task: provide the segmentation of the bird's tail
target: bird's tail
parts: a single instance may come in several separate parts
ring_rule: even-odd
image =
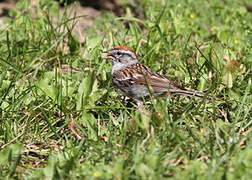
[[[209,98],[210,100],[211,96],[206,95],[206,93],[200,91],[192,90],[175,89],[171,90],[173,89],[171,89],[170,88],[170,92],[175,95],[182,95],[195,97],[202,98],[206,96],[207,96],[208,100]]]

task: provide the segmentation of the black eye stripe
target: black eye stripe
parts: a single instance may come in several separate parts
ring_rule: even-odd
[[[114,50],[114,55],[118,57],[127,56],[128,56],[133,59],[136,59],[136,55],[133,53],[129,51],[121,50],[120,51],[116,50],[115,52]]]

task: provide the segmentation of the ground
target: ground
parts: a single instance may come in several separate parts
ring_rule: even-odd
[[[252,95],[251,65],[252,59],[252,17],[250,0],[213,0],[209,1],[193,0],[180,1],[148,0],[92,1],[98,4],[84,4],[85,1],[76,1],[65,9],[63,4],[58,4],[57,1],[45,0],[30,1],[20,0],[16,5],[14,1],[0,1],[1,12],[0,44],[0,177],[19,179],[182,179],[186,177],[192,179],[251,179],[252,145],[251,123]],[[138,108],[132,99],[127,98],[116,92],[111,82],[111,63],[106,60],[103,51],[119,45],[129,46],[135,51],[140,61],[158,73],[176,82],[184,88],[203,91],[213,98],[193,98],[168,94],[159,98],[152,96],[144,102],[144,110]]]

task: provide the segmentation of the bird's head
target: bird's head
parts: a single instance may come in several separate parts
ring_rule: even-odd
[[[126,65],[139,62],[135,52],[130,48],[126,46],[118,46],[104,52],[102,53],[106,53],[109,55],[105,58],[108,60],[112,61],[113,63],[113,65],[120,64],[123,66]]]

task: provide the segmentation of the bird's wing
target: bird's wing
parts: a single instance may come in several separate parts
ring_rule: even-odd
[[[144,96],[148,95],[150,91],[155,95],[159,95],[168,92],[179,95],[180,94],[188,96],[203,97],[205,96],[205,93],[200,91],[190,90],[185,89],[178,86],[175,82],[168,79],[158,74],[142,64],[138,63],[127,67],[121,70],[116,72],[114,75],[114,77],[117,81],[114,82],[117,87],[121,89],[121,91],[126,91],[131,94],[135,94],[135,96],[139,94],[143,94]]]
[[[136,86],[141,86],[141,88],[147,89],[151,91],[155,94],[157,93],[158,94],[163,93],[169,91],[169,89],[178,89],[174,83],[168,79],[156,73],[147,67],[142,64],[138,63],[127,67],[117,72],[116,72],[114,77],[125,87]]]

